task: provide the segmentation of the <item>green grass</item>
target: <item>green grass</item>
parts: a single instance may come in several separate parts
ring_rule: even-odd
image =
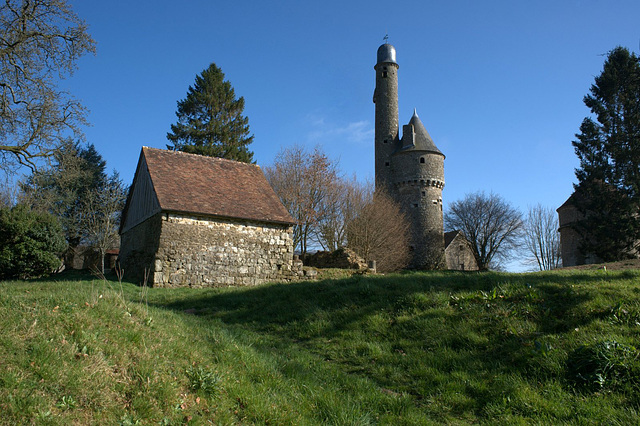
[[[4,424],[247,424],[582,424],[640,424],[640,271],[565,271],[529,274],[408,273],[382,276],[358,275],[342,278],[335,273],[320,281],[267,285],[251,288],[192,289],[149,289],[77,275],[64,275],[48,281],[0,282],[0,420]]]

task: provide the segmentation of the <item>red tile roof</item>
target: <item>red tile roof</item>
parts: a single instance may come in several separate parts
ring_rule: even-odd
[[[162,210],[268,222],[293,223],[293,220],[266,179],[259,166],[230,160],[172,151],[143,147],[142,154],[146,162],[153,186]]]

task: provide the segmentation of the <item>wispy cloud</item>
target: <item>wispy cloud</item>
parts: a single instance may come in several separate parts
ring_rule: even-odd
[[[330,139],[359,144],[372,142],[374,137],[374,129],[370,122],[365,120],[342,124],[327,122],[326,118],[315,115],[309,115],[308,119],[311,129],[307,136],[309,141],[316,143],[325,142]]]

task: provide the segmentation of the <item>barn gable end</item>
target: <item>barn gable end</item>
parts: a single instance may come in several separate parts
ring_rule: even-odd
[[[160,205],[152,183],[144,156],[141,154],[136,171],[133,183],[130,190],[130,195],[123,213],[123,219],[121,229],[121,233],[125,232],[161,211]]]
[[[450,270],[473,271],[478,271],[478,266],[469,242],[461,231],[455,230],[444,233],[445,255],[446,267]]]

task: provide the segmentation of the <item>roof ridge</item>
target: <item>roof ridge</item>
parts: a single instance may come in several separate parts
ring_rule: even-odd
[[[145,146],[141,147],[143,149],[159,151],[171,155],[171,154],[191,156],[199,157],[199,158],[216,161],[230,162],[240,164],[244,164],[254,166],[260,168],[259,164],[245,162],[219,157],[209,156],[201,154],[192,153],[176,150],[165,149]]]

